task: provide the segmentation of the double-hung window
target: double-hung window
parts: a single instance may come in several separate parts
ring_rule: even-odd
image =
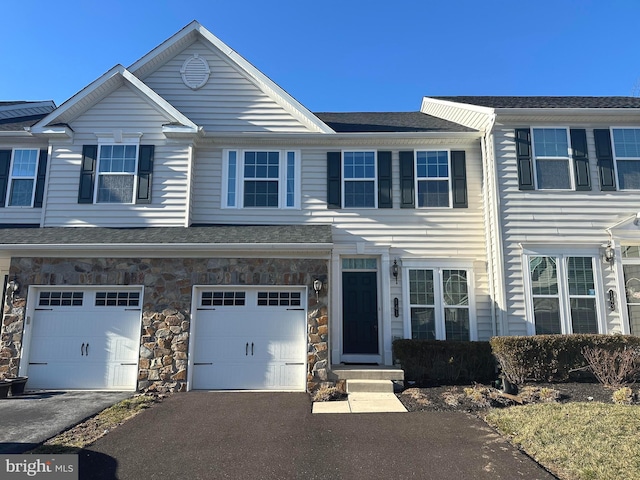
[[[14,206],[31,207],[33,204],[36,181],[38,166],[39,150],[35,149],[14,149],[11,162],[10,175],[7,192],[6,206]]]
[[[408,268],[408,302],[411,339],[450,340],[466,341],[475,339],[472,298],[472,294],[470,286],[470,270],[457,268]]]
[[[449,151],[417,151],[416,155],[417,207],[447,207],[451,206],[450,169]]]
[[[376,169],[376,153],[373,151],[345,151],[343,154],[343,174],[344,208],[376,208],[377,204]]]
[[[640,189],[640,129],[630,128],[612,128],[615,160],[615,166],[617,173],[618,186],[620,190],[636,190]]]
[[[300,168],[299,153],[295,151],[267,150],[248,150],[244,151],[228,150],[224,152],[224,176],[222,186],[222,208],[300,208]]]
[[[597,289],[594,272],[595,257],[589,256],[571,256],[567,255],[549,256],[530,255],[526,257],[529,269],[529,288],[532,318],[535,334],[599,333],[599,314],[596,291]]]
[[[104,144],[99,146],[97,183],[96,194],[96,203],[132,203],[135,196],[137,163],[138,153],[138,145],[114,144]]]
[[[535,165],[535,176],[537,189],[570,190],[573,188],[573,178],[568,128],[532,128],[533,142],[533,154]]]

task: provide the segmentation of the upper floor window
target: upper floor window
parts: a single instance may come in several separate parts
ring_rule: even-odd
[[[88,204],[99,203],[122,204],[151,204],[151,192],[155,145],[138,145],[138,138],[123,143],[102,143],[98,145],[83,145],[78,194],[78,203]]]
[[[0,150],[0,207],[42,207],[47,160],[47,150],[42,150],[26,148],[18,148],[11,150]]]
[[[35,149],[14,149],[11,165],[8,193],[6,201],[7,206],[32,206],[35,189],[38,164],[39,150]]]
[[[615,163],[615,167],[617,174],[618,188],[622,190],[636,190],[640,189],[640,129],[630,128],[612,128]]]
[[[588,256],[528,256],[530,279],[530,298],[535,334],[599,333],[599,318],[594,270],[594,257]]]
[[[451,203],[449,151],[416,151],[417,207],[449,207]]]
[[[343,186],[344,196],[343,203],[345,208],[376,208],[376,156],[374,151],[345,151],[343,154]]]
[[[566,128],[533,128],[533,152],[535,164],[536,177],[536,184],[538,189],[569,190],[573,188],[572,171],[570,159],[570,153],[568,136],[568,132]]]
[[[225,154],[222,203],[224,208],[299,208],[300,186],[300,177],[299,154],[294,151],[244,151],[228,150]]]
[[[137,169],[137,145],[128,145],[117,144],[113,145],[100,145],[98,164],[96,203],[133,203],[135,184],[135,176]]]

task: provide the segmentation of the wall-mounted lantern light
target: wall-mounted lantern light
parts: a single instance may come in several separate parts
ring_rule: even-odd
[[[610,242],[604,247],[603,254],[603,261],[608,262],[612,266],[615,260],[615,251],[611,244],[611,242]]]
[[[398,283],[399,267],[396,259],[395,258],[392,267],[392,274],[395,279],[396,284]]]
[[[313,288],[316,294],[317,300],[319,297],[319,293],[322,289],[323,288],[323,284],[322,280],[318,279],[315,279],[313,283]]]
[[[7,283],[7,290],[9,293],[10,297],[10,301],[13,302],[14,298],[14,296],[18,293],[20,289],[20,285],[18,281],[17,280],[17,276],[14,275],[13,279]]]

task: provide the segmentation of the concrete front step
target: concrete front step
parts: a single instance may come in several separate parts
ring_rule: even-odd
[[[331,370],[331,374],[335,380],[387,380],[400,381],[404,380],[404,371],[400,368],[392,366],[364,365],[332,365]]]
[[[379,380],[357,379],[346,379],[346,390],[348,394],[357,393],[394,393],[393,382],[390,380]]]

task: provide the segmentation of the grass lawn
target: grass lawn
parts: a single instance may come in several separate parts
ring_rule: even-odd
[[[539,463],[564,480],[619,479],[640,479],[640,406],[631,406],[597,403],[584,403],[577,402],[562,404],[538,404],[491,410],[486,417],[486,421],[511,439]]]

